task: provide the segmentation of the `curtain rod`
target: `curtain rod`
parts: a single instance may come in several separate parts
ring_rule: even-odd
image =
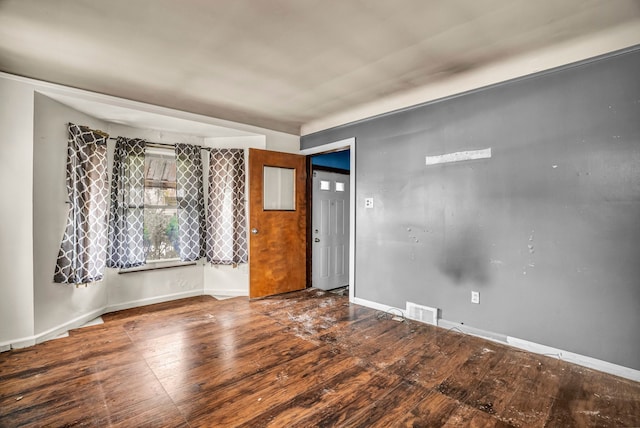
[[[175,148],[176,144],[166,143],[151,142],[143,139],[145,141],[145,145],[147,146],[156,147],[168,147]],[[197,147],[198,147],[202,150],[206,150],[210,152],[211,148],[205,147],[198,145],[193,145]],[[109,137],[109,140],[117,140],[117,137]]]
[[[117,137],[110,137],[108,133],[104,131],[97,129],[92,129],[85,125],[79,125],[79,127],[86,130],[91,131],[101,136],[106,137],[110,140],[117,140]],[[171,147],[175,148],[175,144],[165,143],[159,143],[147,141],[143,139],[146,145],[160,147]],[[210,148],[199,146],[201,145],[194,145],[202,150],[210,150]]]

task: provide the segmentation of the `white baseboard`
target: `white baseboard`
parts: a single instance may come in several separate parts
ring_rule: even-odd
[[[564,361],[635,381],[640,383],[640,370],[629,368],[605,361],[532,342],[505,335],[479,329],[465,325],[442,319],[438,319],[438,327],[444,328],[449,330],[454,329],[458,330],[465,334],[468,334],[497,342],[538,354],[551,356],[555,356]],[[401,309],[355,297],[350,301],[359,305],[386,312],[390,310],[394,312],[398,310],[405,314]]]
[[[100,308],[79,316],[62,324],[58,325],[40,333],[27,337],[15,339],[4,342],[0,342],[0,352],[8,351],[11,349],[17,349],[24,348],[53,339],[66,332],[72,329],[77,328],[105,313],[105,308]]]
[[[77,328],[98,317],[105,313],[105,308],[100,308],[77,317],[73,319],[43,332],[35,335],[35,343],[41,343],[55,338],[61,334],[66,332],[72,329]]]
[[[587,356],[563,350],[508,336],[507,339],[509,345],[525,350],[539,354],[554,355],[562,360],[593,369],[635,381],[640,383],[640,370],[637,370]]]
[[[12,349],[16,349],[25,348],[36,344],[35,336],[29,336],[27,337],[19,338],[7,341],[0,342],[0,351],[3,352],[8,351]]]
[[[508,336],[476,328],[462,324],[445,320],[443,319],[438,319],[438,326],[444,328],[448,330],[458,330],[464,333],[498,342],[505,344],[509,344],[507,340]]]
[[[389,312],[397,315],[399,310],[399,314],[402,314],[402,316],[405,316],[405,310],[400,308],[394,307],[363,299],[355,297],[350,302],[356,304],[374,309],[384,312]]]
[[[248,291],[245,289],[204,289],[204,295],[208,295],[213,297],[220,296],[239,297],[243,297],[248,296]]]
[[[175,300],[185,298],[203,295],[203,290],[199,289],[200,290],[191,290],[179,293],[152,297],[148,298],[125,302],[113,304],[106,307],[103,313],[108,313],[143,306]]]
[[[110,305],[106,307],[100,308],[79,316],[69,321],[51,328],[41,333],[31,336],[0,342],[0,352],[32,346],[38,343],[53,339],[72,329],[80,327],[90,321],[106,313],[142,306],[190,297],[203,295],[203,290],[191,290],[186,292],[171,294]]]

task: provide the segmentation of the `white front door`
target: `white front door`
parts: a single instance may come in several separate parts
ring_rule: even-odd
[[[312,206],[312,286],[320,289],[327,290],[349,285],[349,246],[350,178],[348,174],[318,170],[313,170]]]

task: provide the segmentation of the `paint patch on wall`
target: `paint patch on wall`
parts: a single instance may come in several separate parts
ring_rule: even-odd
[[[490,276],[489,265],[487,261],[489,254],[487,243],[482,234],[475,225],[460,228],[456,233],[449,233],[442,256],[439,262],[439,270],[451,279],[456,284],[460,284],[464,282],[470,282],[476,284],[487,284]]]
[[[455,162],[470,160],[490,158],[492,157],[491,148],[487,148],[487,149],[464,151],[432,156],[426,156],[426,166],[432,165]]]

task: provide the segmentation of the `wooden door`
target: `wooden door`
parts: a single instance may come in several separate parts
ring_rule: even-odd
[[[306,157],[299,155],[254,149],[249,150],[249,198],[250,214],[249,267],[250,299],[304,289],[307,283],[307,213],[306,182],[307,178]]]

